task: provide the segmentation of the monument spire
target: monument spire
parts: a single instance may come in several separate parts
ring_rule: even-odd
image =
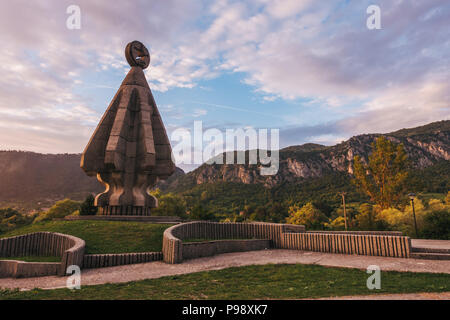
[[[155,185],[158,179],[167,179],[175,170],[175,166],[172,160],[172,150],[159,112],[143,71],[150,64],[150,56],[146,47],[140,41],[132,41],[125,47],[125,56],[131,68],[126,76],[99,123],[81,157],[81,168],[90,176],[96,175],[98,180],[105,185],[106,190],[95,197],[95,204],[99,209],[99,214],[108,215],[150,215],[151,208],[157,207],[157,200],[148,193],[148,189]]]

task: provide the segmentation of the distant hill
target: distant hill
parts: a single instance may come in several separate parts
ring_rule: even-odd
[[[16,151],[0,151],[0,204],[16,203],[18,207],[30,208],[33,207],[45,207],[52,204],[54,201],[69,197],[73,199],[80,200],[90,193],[102,191],[102,185],[94,178],[88,177],[80,168],[80,154],[42,154],[30,152]]]
[[[431,123],[427,125],[414,128],[400,130],[385,134],[364,134],[355,136],[344,142],[333,146],[326,146],[310,143],[298,146],[291,146],[280,150],[280,164],[278,174],[271,176],[262,176],[259,172],[259,165],[237,164],[210,165],[205,163],[195,170],[165,185],[164,189],[168,191],[185,191],[197,185],[206,183],[227,182],[250,184],[261,184],[267,187],[273,187],[285,183],[291,183],[302,179],[317,178],[336,173],[345,173],[349,174],[353,173],[352,162],[354,155],[359,155],[366,160],[371,150],[371,145],[378,136],[383,135],[394,142],[403,144],[414,167],[418,169],[424,169],[440,162],[450,160],[450,120]]]
[[[291,146],[280,150],[280,170],[275,176],[261,176],[257,165],[210,165],[204,164],[195,170],[186,174],[179,168],[167,181],[159,182],[157,186],[163,191],[189,194],[193,198],[202,196],[211,203],[215,201],[223,202],[220,208],[253,201],[263,203],[267,197],[298,199],[300,192],[302,198],[320,197],[326,188],[331,195],[337,189],[349,188],[349,175],[352,171],[352,160],[355,155],[360,155],[366,160],[371,150],[371,143],[381,134],[364,134],[353,137],[346,141],[334,146],[326,146],[310,143],[299,146]],[[105,189],[95,178],[86,176],[79,166],[81,154],[43,154],[19,151],[0,151],[0,206],[13,206],[27,210],[49,207],[56,201],[67,197],[77,200],[82,200],[90,193],[98,193]],[[410,159],[418,171],[415,181],[416,188],[437,192],[445,192],[449,189],[450,173],[450,121],[439,121],[424,126],[396,131],[383,135],[396,142],[403,143]],[[267,194],[267,188],[271,189],[271,194]]]
[[[0,207],[13,204],[16,207],[24,209],[44,208],[50,206],[56,201],[66,198],[70,198],[76,200],[82,200],[89,194],[94,193],[98,193],[104,190],[104,186],[93,177],[88,177],[80,167],[80,162],[81,154],[41,154],[32,152],[16,151],[0,151]],[[169,183],[180,175],[184,175],[184,171],[178,168],[176,171],[167,181]]]

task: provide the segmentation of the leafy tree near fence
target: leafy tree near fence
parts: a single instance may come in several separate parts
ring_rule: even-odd
[[[308,203],[301,207],[297,205],[289,207],[289,216],[285,221],[290,224],[305,225],[306,228],[311,229],[323,229],[324,223],[328,221],[328,219],[319,209],[314,206],[312,202],[308,202]]]
[[[381,209],[385,209],[398,206],[404,199],[405,194],[406,180],[408,176],[408,164],[407,155],[402,144],[397,145],[381,135],[372,145],[372,152],[368,158],[368,164],[365,164],[359,155],[354,157],[354,183],[364,191],[369,196],[372,201],[381,207]]]
[[[422,237],[433,239],[450,240],[450,210],[444,210],[434,211],[425,216],[424,221],[424,226],[422,232]]]

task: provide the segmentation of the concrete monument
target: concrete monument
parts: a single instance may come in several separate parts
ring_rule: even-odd
[[[81,168],[90,176],[94,176],[105,185],[106,190],[95,197],[95,204],[99,209],[99,215],[150,215],[151,208],[157,207],[157,200],[148,193],[148,189],[155,185],[158,179],[167,179],[175,170],[171,147],[159,112],[143,71],[150,64],[150,56],[146,47],[140,41],[133,41],[126,46],[125,55],[131,69],[126,76],[99,123],[82,155],[81,162]]]

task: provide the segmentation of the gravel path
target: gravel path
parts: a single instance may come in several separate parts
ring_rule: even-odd
[[[190,260],[186,261],[181,264],[166,264],[162,262],[153,262],[104,268],[82,270],[81,285],[92,285],[108,283],[116,283],[133,281],[212,270],[217,270],[232,267],[249,265],[278,264],[315,264],[325,266],[365,269],[370,265],[378,265],[382,271],[404,271],[417,272],[450,273],[450,261],[392,258],[368,256],[347,255],[277,249],[271,250],[244,252],[222,254],[216,256]],[[46,277],[26,278],[21,279],[7,278],[0,279],[0,288],[14,288],[27,289],[38,288],[49,289],[65,287],[67,277],[47,276]]]

